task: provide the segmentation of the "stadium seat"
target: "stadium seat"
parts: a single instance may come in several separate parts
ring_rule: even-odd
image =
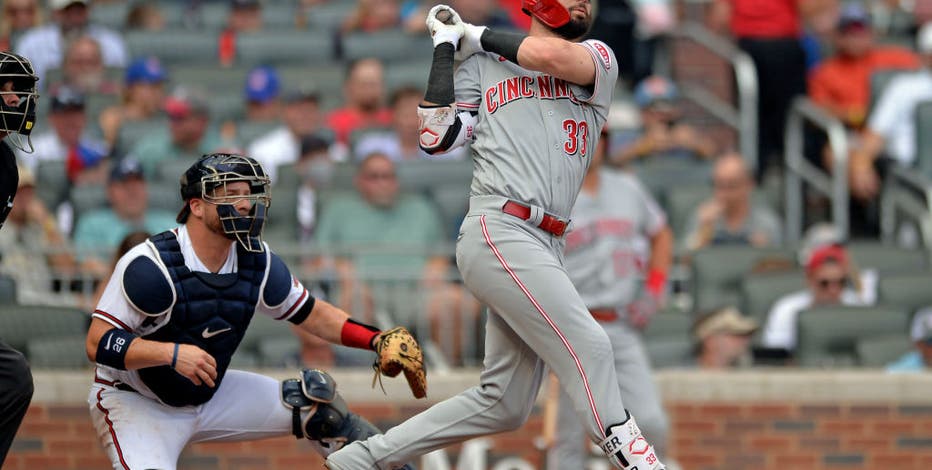
[[[218,37],[214,34],[210,34],[203,31],[170,30],[153,32],[147,31],[128,31],[124,36],[131,57],[137,57],[153,55],[159,58],[165,65],[199,63],[218,63]]]
[[[344,18],[350,14],[356,7],[356,3],[351,1],[333,1],[329,2],[324,2],[310,9],[307,15],[308,29],[330,30],[334,31],[338,29]]]
[[[171,185],[175,187],[174,192],[178,193],[180,189],[180,178],[194,162],[190,160],[181,158],[170,158],[159,162],[155,175],[147,179],[151,183],[164,183],[166,186]]]
[[[180,174],[172,181],[154,181],[148,182],[149,206],[150,209],[157,209],[164,210],[175,213],[181,209],[183,202],[180,195]]]
[[[332,35],[328,32],[322,31],[281,30],[277,31],[264,31],[260,33],[238,35],[236,42],[237,63],[248,66],[265,64],[270,65],[294,63],[328,63],[334,56],[334,44]]]
[[[273,121],[258,122],[256,121],[243,121],[236,124],[236,137],[240,144],[246,147],[256,139],[270,132],[280,126],[280,123]]]
[[[429,199],[433,201],[438,207],[444,230],[447,235],[449,240],[455,240],[459,230],[460,225],[468,209],[469,197],[469,189],[468,185],[458,185],[438,186],[430,190],[427,194]]]
[[[676,234],[681,238],[685,237],[686,227],[692,214],[698,206],[712,194],[711,186],[705,184],[701,185],[694,185],[672,186],[662,191],[663,198],[657,201],[664,207],[667,217],[668,223],[674,234]]]
[[[0,305],[9,304],[17,304],[16,280],[7,275],[0,275]]]
[[[693,256],[691,266],[692,293],[694,302],[694,310],[701,311],[728,305],[737,306],[741,304],[740,288],[742,279],[749,274],[755,263],[765,259],[795,259],[791,250],[772,248],[756,248],[748,246],[724,245],[722,246],[711,246],[697,251]]]
[[[291,334],[287,336],[280,336],[264,338],[258,343],[259,360],[262,367],[273,368],[300,368],[301,364],[300,354],[301,348],[299,339],[295,335]]]
[[[403,86],[413,86],[422,89],[426,89],[427,81],[431,65],[431,60],[417,60],[419,61],[392,62],[386,63],[385,76],[385,85],[389,93]]]
[[[289,327],[291,323],[276,320],[262,314],[254,314],[245,335],[240,345],[240,349],[258,354],[259,345],[264,339],[272,337],[288,337],[293,335]]]
[[[924,131],[916,133],[917,143],[917,148],[916,163],[921,173],[928,178],[932,178],[932,135],[928,132]],[[918,105],[916,111],[916,129],[921,129],[923,130],[932,129],[932,101],[925,101]]]
[[[787,272],[752,274],[745,276],[741,281],[741,309],[742,313],[755,319],[762,326],[770,309],[777,300],[784,295],[806,288],[806,274],[799,269]]]
[[[420,191],[429,190],[436,187],[452,186],[461,187],[468,187],[472,179],[473,164],[470,159],[456,160],[433,160],[426,159],[401,162],[397,166],[399,182],[403,189],[414,191]]]
[[[124,153],[130,151],[138,142],[151,133],[163,131],[167,128],[167,119],[163,118],[155,118],[150,120],[138,121],[126,121],[121,124],[117,139],[117,150]]]
[[[231,67],[224,68],[212,63],[206,64],[190,64],[176,65],[171,67],[168,74],[173,83],[189,86],[194,86],[209,90],[211,95],[220,94],[236,94],[242,97],[246,78],[250,67],[243,65],[235,65]]]
[[[926,269],[928,265],[928,256],[924,252],[913,249],[889,245],[873,241],[858,241],[847,244],[847,248],[854,262],[859,269],[872,268],[884,273],[893,272],[912,272]]]
[[[666,191],[670,188],[693,187],[700,185],[711,188],[711,175],[712,165],[706,161],[696,161],[662,158],[656,158],[639,162],[633,168],[635,173],[641,181],[654,196],[657,200],[662,202],[665,198]]]
[[[71,370],[89,368],[93,365],[87,358],[85,345],[86,341],[85,334],[60,337],[45,337],[28,340],[25,352],[31,367],[35,369],[67,369]]]
[[[44,160],[38,162],[36,170],[36,196],[44,203],[47,208],[54,208],[67,198],[70,185],[67,175],[64,161],[50,160]]]
[[[297,193],[301,183],[300,176],[295,172],[293,164],[278,167],[277,180],[272,189],[272,203],[263,234],[264,238],[271,244],[274,250],[280,244],[295,245],[298,240],[298,227],[296,215],[297,211]],[[290,264],[290,260],[285,259],[286,264]]]
[[[245,100],[241,91],[230,93],[211,93],[211,97],[208,104],[210,116],[216,122],[237,121],[245,118]]]
[[[42,338],[56,338],[81,335],[86,334],[89,321],[89,316],[75,308],[33,305],[0,305],[0,334],[5,341],[13,347],[21,351],[26,351],[27,343],[31,340]]]
[[[373,33],[353,33],[346,35],[342,38],[343,52],[343,58],[347,60],[353,60],[370,57],[376,57],[386,63],[410,60],[421,62],[432,57],[432,43],[427,35],[415,34],[410,34],[400,30],[387,30]]]
[[[848,365],[854,365],[857,360],[856,343],[864,339],[890,335],[903,335],[907,332],[909,315],[905,310],[889,307],[858,307],[834,306],[814,308],[802,311],[798,317],[798,331],[796,357],[800,365],[810,367]]]
[[[912,349],[913,345],[908,336],[904,334],[885,336],[864,338],[857,341],[855,348],[859,365],[865,367],[881,368],[894,361]]]
[[[892,274],[880,276],[878,286],[878,292],[879,302],[904,308],[909,312],[913,312],[920,308],[932,305],[932,273],[926,272]]]
[[[90,23],[103,26],[116,30],[123,30],[127,16],[130,9],[130,2],[105,2],[96,4],[89,10]]]
[[[645,342],[645,348],[652,367],[656,369],[682,367],[689,363],[690,357],[693,349],[693,345],[688,337],[684,338],[676,337],[657,337]]]
[[[673,337],[688,341],[691,336],[691,330],[694,319],[689,313],[674,309],[668,308],[653,316],[650,321],[644,332],[644,336],[649,342],[656,338]]]
[[[108,207],[107,190],[105,185],[98,185],[89,185],[75,186],[71,188],[69,199],[74,210],[74,218],[77,223],[81,216],[91,211]]]

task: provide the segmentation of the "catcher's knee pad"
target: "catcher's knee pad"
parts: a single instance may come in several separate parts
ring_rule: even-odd
[[[609,427],[607,436],[599,445],[614,465],[618,468],[629,470],[662,470],[666,468],[660,461],[653,447],[643,436],[633,417],[626,410],[627,418],[624,422]]]
[[[345,402],[336,391],[336,383],[329,374],[320,370],[303,369],[299,379],[288,379],[282,382],[282,400],[285,406],[292,410],[292,432],[297,437],[319,442],[324,449],[333,453],[347,443],[366,438],[372,435],[380,433],[380,430],[363,418],[349,411]]]

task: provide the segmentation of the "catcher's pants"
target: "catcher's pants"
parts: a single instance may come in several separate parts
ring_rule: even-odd
[[[457,245],[457,262],[466,286],[482,302],[490,307],[486,328],[484,368],[479,385],[435,405],[383,434],[350,445],[328,457],[329,468],[340,470],[390,469],[395,465],[406,463],[427,452],[476,437],[520,428],[530,414],[547,364],[555,372],[573,400],[573,407],[592,441],[601,441],[607,428],[626,419],[615,370],[611,345],[605,330],[592,318],[565,271],[562,260],[563,240],[500,211],[506,199],[486,196],[471,198],[469,213],[463,223]]]
[[[4,461],[18,429],[28,409],[34,390],[33,380],[28,363],[22,354],[0,340],[0,468],[2,468]],[[0,141],[0,146],[5,145]]]
[[[269,377],[242,371],[228,370],[216,393],[208,402],[198,406],[171,407],[132,391],[121,390],[112,386],[95,382],[91,388],[88,400],[91,417],[99,438],[115,470],[144,469],[175,470],[181,451],[190,442],[252,440],[291,434],[291,413],[281,402],[280,382]]]
[[[669,428],[667,417],[661,403],[661,398],[651,374],[651,368],[641,334],[627,324],[624,319],[618,319],[612,322],[601,323],[609,337],[614,351],[616,372],[619,379],[618,385],[626,407],[636,417],[637,422],[645,437],[650,441],[661,460],[664,458]],[[566,391],[561,389],[559,401],[556,435],[553,444],[547,455],[547,470],[584,469],[588,450],[584,437],[584,427],[572,409],[572,402]]]

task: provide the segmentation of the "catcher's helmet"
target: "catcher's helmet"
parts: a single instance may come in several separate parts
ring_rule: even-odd
[[[27,58],[13,53],[0,51],[0,99],[0,131],[10,133],[10,139],[12,144],[23,151],[32,152],[31,143],[28,137],[34,127],[36,117],[35,112],[38,96],[36,85],[38,77],[34,72],[32,65]],[[15,100],[9,99],[15,96]]]
[[[532,15],[546,25],[552,28],[558,28],[567,24],[571,18],[568,10],[557,0],[522,0],[522,10],[525,14]]]
[[[214,153],[203,156],[184,173],[180,180],[180,192],[185,205],[177,216],[177,223],[185,223],[190,213],[189,201],[193,198],[198,198],[217,206],[222,228],[227,237],[240,243],[247,251],[260,252],[264,250],[261,235],[271,201],[270,180],[263,168],[256,160],[247,156],[223,153]],[[225,185],[233,182],[245,182],[249,184],[250,194],[245,196],[239,195],[226,195]],[[252,207],[247,215],[240,214],[234,204],[243,199],[248,199]]]

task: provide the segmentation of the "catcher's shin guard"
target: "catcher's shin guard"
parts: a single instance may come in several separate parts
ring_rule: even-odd
[[[627,418],[624,422],[609,427],[607,436],[599,445],[611,462],[618,468],[629,470],[665,470],[666,468],[660,461],[653,447],[643,436],[633,417],[626,410]]]
[[[284,405],[292,411],[292,432],[298,439],[305,438],[313,442],[321,454],[325,457],[354,441],[363,440],[382,431],[364,418],[348,410],[346,403],[336,391],[336,382],[326,372],[315,369],[302,369],[300,379],[288,379],[282,382],[282,400]],[[404,466],[402,470],[414,470],[409,466]]]

